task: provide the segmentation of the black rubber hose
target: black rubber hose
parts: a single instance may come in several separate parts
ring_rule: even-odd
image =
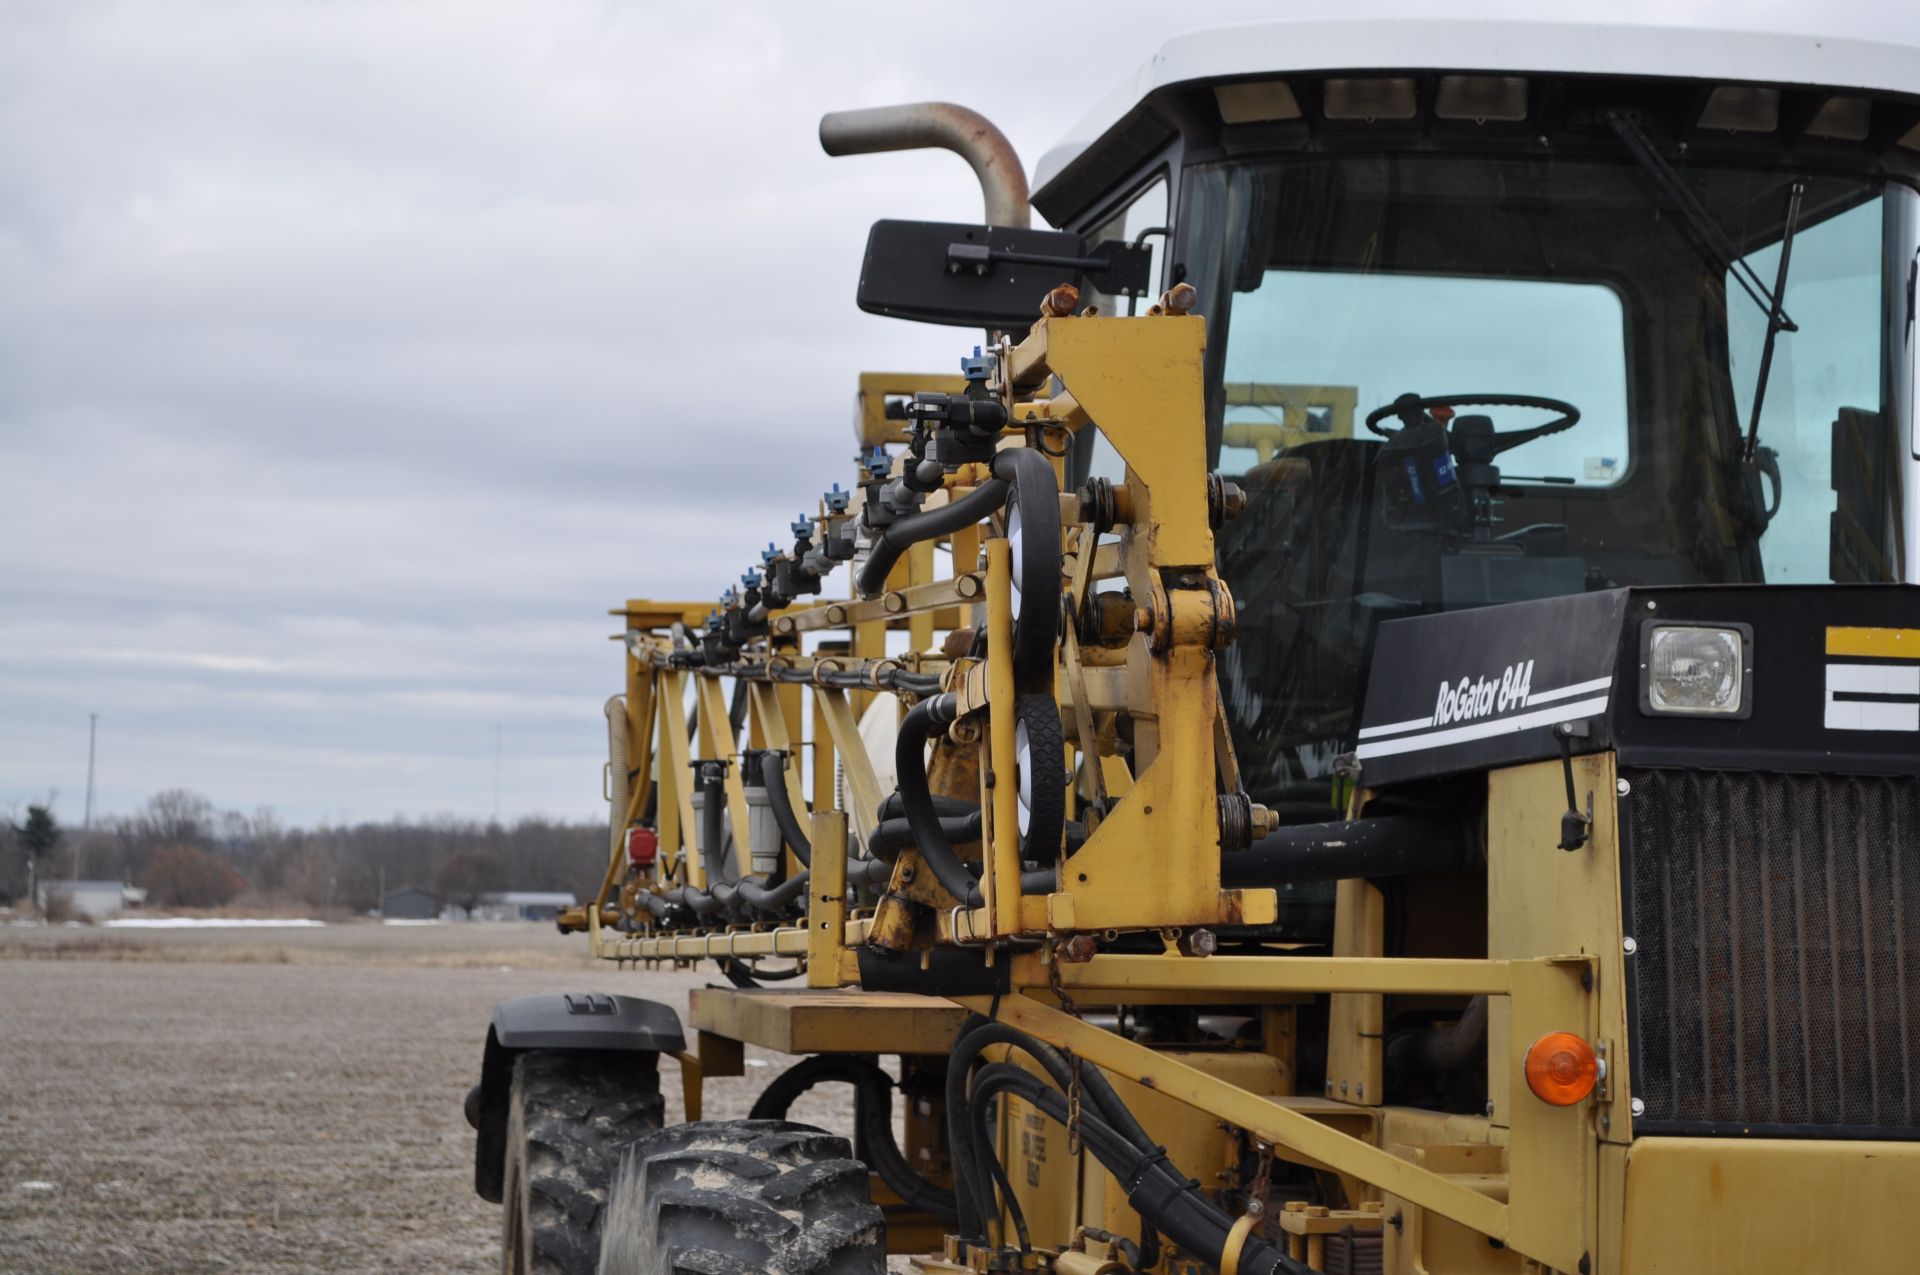
[[[1190,1254],[1218,1267],[1234,1221],[1200,1194],[1194,1182],[1181,1176],[1158,1146],[1144,1152],[1097,1117],[1082,1110],[1078,1124],[1083,1145],[1120,1181],[1130,1203],[1146,1222]],[[1064,1128],[1070,1115],[1064,1095],[1023,1070],[1005,1063],[984,1068],[973,1095],[976,1101],[1010,1089]],[[1293,1260],[1259,1235],[1246,1237],[1238,1268],[1253,1275],[1308,1275],[1309,1267]]]
[[[1017,512],[1021,532],[1018,558],[1015,564],[1022,602],[1014,627],[1014,674],[1017,689],[1042,692],[1052,688],[1061,609],[1059,600],[1062,562],[1059,486],[1051,464],[1038,450],[1023,447],[997,452],[992,463],[994,476],[1007,481],[1009,488],[1009,520]]]
[[[796,965],[793,969],[782,971],[761,971],[743,960],[722,958],[718,963],[722,973],[733,986],[744,988],[760,988],[767,982],[788,981],[805,975],[805,965]]]
[[[875,858],[891,863],[897,858],[900,851],[915,844],[910,822],[906,818],[889,819],[879,824],[867,840],[868,853]],[[962,844],[980,839],[982,834],[982,817],[977,809],[971,814],[955,817],[949,816],[938,819],[942,829],[952,843]]]
[[[922,700],[903,717],[896,740],[896,776],[901,804],[915,842],[941,887],[966,906],[979,906],[982,897],[979,886],[946,837],[935,810],[925,771],[924,751],[931,737],[957,719],[955,695],[948,693]]]
[[[871,547],[870,555],[856,577],[856,588],[861,598],[872,598],[884,590],[887,577],[900,557],[911,545],[961,530],[983,520],[1002,506],[1006,497],[1006,482],[991,477],[967,495],[932,510],[900,518],[888,525]]]
[[[919,674],[909,672],[903,669],[893,668],[881,674],[877,679],[883,687],[922,697],[938,693],[941,688],[941,676],[934,674]]]
[[[727,870],[723,819],[725,813],[724,786],[719,763],[703,763],[699,775],[699,785],[704,798],[701,816],[701,858],[711,885],[732,880],[734,875]]]
[[[977,1074],[973,1085],[969,1090],[969,1107],[976,1123],[973,1133],[977,1146],[989,1149],[980,1158],[1005,1211],[1011,1220],[1022,1253],[1031,1252],[1031,1237],[1023,1211],[1000,1156],[992,1150],[994,1134],[988,1123],[991,1117],[986,1095],[979,1090],[979,1077]],[[981,1075],[993,1069],[983,1067]]]
[[[820,1083],[839,1081],[854,1086],[856,1119],[869,1163],[885,1184],[908,1205],[950,1223],[956,1218],[953,1194],[915,1173],[894,1138],[891,1105],[892,1080],[880,1067],[865,1058],[847,1055],[815,1055],[780,1073],[759,1096],[749,1113],[748,1119],[783,1119],[798,1096]]]
[[[945,1082],[945,1094],[950,1160],[954,1175],[960,1238],[983,1243],[985,1239],[985,1219],[992,1206],[984,1180],[984,1160],[967,1117],[968,1099],[968,1071],[981,1052],[990,1043],[1011,1043],[1026,1051],[1056,1076],[1071,1076],[1064,1058],[1054,1049],[1002,1024],[975,1014],[964,1022],[955,1039]]]
[[[665,896],[668,901],[691,909],[698,917],[705,918],[720,912],[721,904],[706,891],[690,886],[681,886],[667,891]]]
[[[968,907],[981,906],[981,888],[964,862],[959,859],[942,826],[927,781],[923,751],[934,733],[955,721],[956,697],[950,692],[920,701],[902,720],[896,744],[897,792],[918,849],[944,890]],[[1057,886],[1057,871],[1051,868],[1021,873],[1021,894],[1049,893]]]
[[[935,812],[942,820],[979,814],[980,806],[976,801],[942,795],[933,795],[931,800]],[[882,822],[905,818],[905,807],[897,790],[884,798],[879,808],[877,818]]]
[[[993,1044],[1006,1044],[1022,1050],[1038,1062],[1063,1090],[1072,1085],[1072,1065],[1059,1050],[1016,1028],[976,1015],[969,1018],[958,1033],[949,1060],[946,1085],[950,1159],[954,1169],[962,1236],[984,1241],[985,1220],[992,1210],[992,1198],[986,1184],[991,1175],[986,1163],[991,1151],[974,1140],[972,1127],[966,1119],[969,1070],[985,1048]],[[1125,1121],[1138,1129],[1129,1112],[1122,1108]],[[1083,1081],[1097,1069],[1083,1068]],[[1118,1099],[1107,1086],[1107,1096],[1117,1105]]]
[[[786,753],[776,750],[768,750],[761,755],[761,778],[767,794],[770,809],[783,838],[802,865],[811,866],[811,843],[792,806],[785,783]]]
[[[849,856],[847,863],[847,882],[849,886],[861,885],[876,889],[883,887],[890,880],[893,865],[883,860],[873,859],[862,859]]]
[[[809,883],[810,872],[801,872],[778,885],[770,887],[751,877],[742,879],[734,888],[741,902],[756,912],[765,913],[779,913],[791,906],[805,891]]]
[[[1222,884],[1232,889],[1355,878],[1376,878],[1462,869],[1468,863],[1468,839],[1460,820],[1438,816],[1404,814],[1283,827],[1244,850],[1222,856]]]
[[[1449,1026],[1401,1033],[1387,1043],[1387,1058],[1390,1066],[1411,1066],[1431,1076],[1444,1075],[1458,1069],[1476,1057],[1485,1038],[1488,1016],[1488,998],[1483,995],[1470,998],[1459,1019]]]

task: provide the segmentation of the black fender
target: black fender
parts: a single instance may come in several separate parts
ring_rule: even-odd
[[[530,1050],[575,1050],[620,1051],[638,1054],[678,1053],[686,1050],[683,1031],[676,1011],[665,1004],[634,997],[593,993],[557,993],[526,996],[500,1003],[494,1010],[486,1041],[480,1083],[466,1096],[465,1115],[477,1132],[475,1148],[475,1190],[482,1199],[499,1204],[503,1194],[506,1130],[515,1055]]]

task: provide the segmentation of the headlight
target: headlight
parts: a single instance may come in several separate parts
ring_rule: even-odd
[[[1747,710],[1745,680],[1746,650],[1751,633],[1747,626],[1721,626],[1651,623],[1646,628],[1644,653],[1645,709],[1651,713],[1744,716]]]

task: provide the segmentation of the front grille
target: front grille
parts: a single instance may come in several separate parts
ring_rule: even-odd
[[[1872,1137],[1920,1135],[1920,778],[1798,775],[1747,772],[1627,770],[1626,818],[1634,1005],[1633,1090],[1647,1105],[1635,1128]]]

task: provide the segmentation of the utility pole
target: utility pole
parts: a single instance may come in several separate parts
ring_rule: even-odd
[[[498,825],[499,819],[501,765],[501,724],[496,723],[495,732],[493,801],[492,810],[492,822]]]
[[[91,824],[94,812],[96,744],[98,712],[89,712],[89,757],[82,832],[75,849],[73,877],[77,880],[84,880],[84,856],[90,840]]]

